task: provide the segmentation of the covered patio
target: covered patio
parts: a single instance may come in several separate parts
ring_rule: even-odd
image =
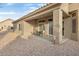
[[[64,25],[63,27],[64,23],[64,17],[68,17],[68,15],[65,11],[64,13],[64,10],[61,9],[60,5],[56,7],[51,9],[46,10],[43,12],[38,13],[34,15],[30,15],[30,18],[29,16],[25,19],[23,20],[27,23],[30,24],[31,28],[30,34],[31,33],[41,36],[45,38],[47,38],[53,42],[57,44],[63,43],[64,42],[63,37],[64,39]],[[25,33],[26,29],[24,29],[24,34],[27,35]]]

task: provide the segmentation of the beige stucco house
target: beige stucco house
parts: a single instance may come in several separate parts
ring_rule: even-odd
[[[12,24],[13,20],[9,18],[5,20],[0,22],[0,32],[7,31],[11,29],[12,26],[13,28],[13,22]]]
[[[73,39],[71,40],[79,41],[79,4],[77,3],[51,3],[49,4],[48,4],[28,14],[24,16],[13,22],[14,26],[14,32],[21,34],[22,37],[25,38],[30,36],[34,34],[37,35],[44,37],[49,37],[48,39],[49,41],[50,37],[52,37],[51,41],[53,42],[53,41],[57,44],[63,43],[64,42],[68,39]]]

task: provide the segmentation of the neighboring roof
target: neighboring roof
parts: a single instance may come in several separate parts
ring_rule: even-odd
[[[0,23],[2,23],[9,20],[13,22],[13,19],[7,18],[9,19],[6,19],[2,21],[0,21]]]
[[[51,3],[47,4],[43,6],[40,8],[39,8],[32,12],[26,15],[25,15],[22,17],[13,22],[14,23],[15,23],[23,19],[25,19],[25,18],[35,14],[51,6],[51,5],[62,4],[60,3]]]

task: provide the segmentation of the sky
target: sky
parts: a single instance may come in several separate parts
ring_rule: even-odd
[[[25,15],[26,15],[31,12],[43,6],[44,5],[46,4],[42,3],[0,3],[0,21],[5,20],[5,19],[10,18],[14,20],[16,20]]]

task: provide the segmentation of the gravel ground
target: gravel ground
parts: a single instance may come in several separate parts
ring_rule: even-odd
[[[55,45],[50,42],[47,40],[40,38],[38,39],[37,37],[26,39],[24,39],[19,36],[15,39],[15,40],[11,42],[3,48],[0,50],[0,55],[3,56],[79,56],[79,42],[71,40],[66,41],[64,44],[60,45]]]

